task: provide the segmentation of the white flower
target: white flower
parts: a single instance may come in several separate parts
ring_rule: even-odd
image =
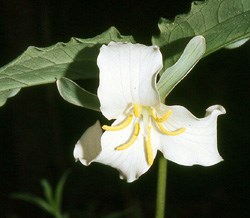
[[[97,162],[109,165],[119,170],[121,178],[131,182],[135,180],[149,169],[153,162],[158,150],[162,152],[165,158],[181,165],[190,166],[196,164],[207,166],[215,164],[223,160],[219,154],[217,148],[217,116],[225,113],[225,109],[221,106],[217,105],[209,107],[204,118],[199,119],[192,115],[188,110],[181,106],[167,106],[160,102],[160,96],[156,87],[156,77],[162,67],[162,57],[158,47],[127,43],[116,43],[112,42],[107,45],[102,46],[98,58],[97,63],[100,70],[100,82],[98,90],[98,95],[101,105],[100,110],[105,117],[110,120],[115,119],[111,126],[104,125],[101,129],[99,121],[93,126],[86,131],[77,143],[74,150],[74,157],[80,160],[85,166],[93,162]],[[106,132],[102,133],[102,128]]]

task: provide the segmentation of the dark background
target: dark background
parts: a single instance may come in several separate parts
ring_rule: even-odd
[[[0,111],[0,217],[6,218],[45,217],[50,217],[37,207],[25,202],[10,198],[10,194],[17,192],[28,192],[42,196],[42,189],[39,182],[41,178],[47,178],[54,186],[65,171],[69,169],[70,173],[65,187],[63,209],[70,213],[71,217],[101,217],[116,211],[120,211],[130,208],[131,213],[122,217],[153,217],[155,206],[157,167],[157,160],[151,169],[137,181],[131,184],[119,180],[117,172],[111,168],[97,164],[86,167],[74,162],[72,153],[75,143],[87,127],[92,124],[98,119],[105,121],[98,113],[71,105],[63,100],[59,95],[54,84],[23,89],[16,97],[10,99]],[[221,104],[226,108],[227,114],[218,118],[218,142],[219,150],[225,161],[214,166],[206,168],[198,166],[186,167],[169,162],[168,168],[167,209],[168,217],[247,217],[249,202],[249,168],[250,164],[249,125],[249,62],[250,48],[249,44],[234,50],[221,50],[200,61],[190,75],[176,87],[167,100],[167,105],[180,104],[186,107],[200,118],[208,106],[215,104]],[[17,57],[30,45],[41,47],[52,45],[59,41],[67,42],[73,36],[81,38],[93,37],[105,31],[111,26],[115,26],[124,35],[133,35],[138,43],[150,44],[151,35],[158,34],[157,24],[160,17],[172,19],[178,14],[189,12],[191,1],[179,0],[154,0],[149,1],[115,0],[77,0],[73,1],[39,0],[35,1],[29,0],[18,1],[14,0],[0,0],[0,62],[2,66]],[[97,87],[97,81],[92,80],[80,84],[86,88]]]

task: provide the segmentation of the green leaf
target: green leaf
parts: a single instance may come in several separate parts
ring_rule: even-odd
[[[83,107],[97,111],[99,111],[100,105],[98,98],[95,94],[92,93],[87,91],[79,86],[71,80],[63,77],[56,81],[58,90],[63,99],[75,105]]]
[[[249,38],[243,39],[233,43],[225,47],[225,48],[230,49],[238,48],[239,47],[245,44],[250,38],[249,36]]]
[[[159,22],[160,35],[152,37],[152,42],[160,47],[164,57],[164,67],[167,68],[174,64],[180,56],[187,42],[192,37],[196,35],[203,35],[206,40],[206,51],[205,56],[219,49],[234,43],[242,39],[247,39],[250,35],[250,0],[208,0],[204,2],[192,2],[191,11],[186,15],[178,15],[173,22],[162,18]]]
[[[11,197],[17,199],[21,200],[37,205],[37,206],[51,214],[53,214],[53,209],[46,201],[39,197],[37,197],[33,195],[28,194],[16,193],[17,194],[12,194]]]
[[[53,195],[52,190],[52,188],[48,181],[44,179],[42,179],[41,182],[42,185],[44,190],[44,194],[48,202],[51,206],[54,205]]]
[[[68,43],[58,43],[52,46],[44,48],[30,47],[20,56],[10,63],[0,68],[0,105],[3,105],[8,97],[8,92],[13,89],[16,90],[25,87],[55,82],[58,79],[64,76],[73,79],[81,79],[96,78],[98,70],[97,68],[96,61],[100,46],[109,43],[110,41],[135,42],[131,36],[122,36],[115,27],[111,27],[109,30],[93,38],[87,39],[72,38]]]
[[[200,36],[195,36],[197,37],[192,38],[186,47],[183,53],[177,62],[172,66],[165,71],[160,78],[157,84],[157,88],[160,94],[162,102],[163,102],[166,97],[179,82],[187,75],[194,66],[200,59],[205,52],[205,50],[206,46],[204,37]]]
[[[67,178],[69,174],[69,171],[66,171],[61,178],[58,183],[56,187],[54,199],[56,207],[57,207],[57,211],[61,212],[62,197],[63,191],[64,186]]]
[[[16,88],[18,89],[13,89],[0,92],[0,107],[4,105],[7,100],[7,98],[9,98],[15,96],[20,90],[20,88]]]

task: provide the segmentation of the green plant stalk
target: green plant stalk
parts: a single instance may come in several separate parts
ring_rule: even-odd
[[[164,218],[166,213],[165,208],[166,191],[167,179],[167,161],[162,155],[159,159],[158,178],[157,187],[156,206],[156,211],[155,218]]]

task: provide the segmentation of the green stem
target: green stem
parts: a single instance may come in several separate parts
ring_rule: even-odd
[[[165,204],[166,194],[167,176],[167,161],[162,155],[159,159],[158,178],[157,186],[157,190],[156,209],[156,213],[155,218],[164,218],[165,216]]]

